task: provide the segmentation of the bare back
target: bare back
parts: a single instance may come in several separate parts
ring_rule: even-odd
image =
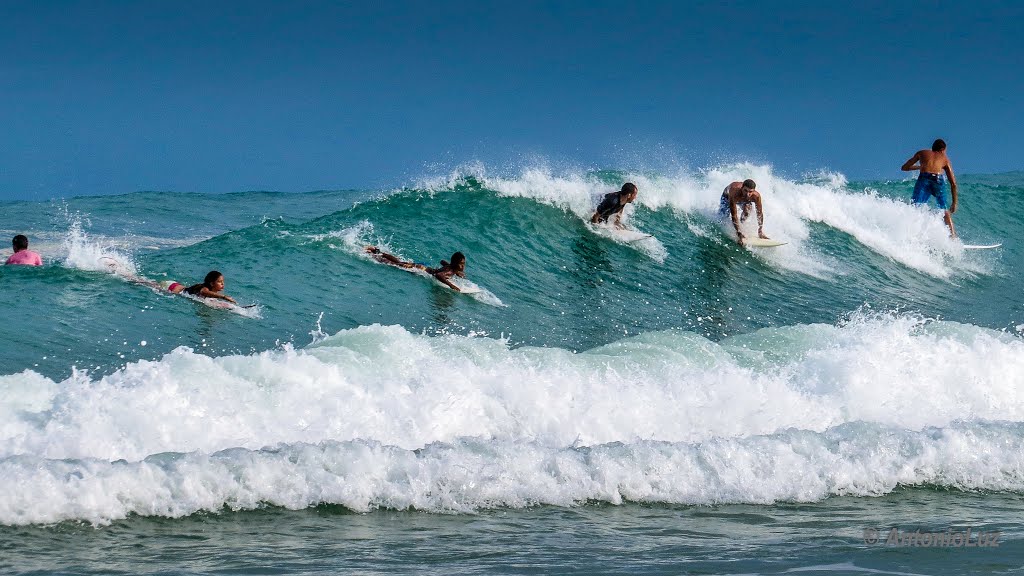
[[[949,165],[949,161],[945,151],[920,150],[916,155],[919,165],[920,171],[929,173],[938,174],[942,173],[945,168]]]

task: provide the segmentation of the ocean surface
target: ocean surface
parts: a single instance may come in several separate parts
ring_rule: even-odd
[[[498,175],[477,164],[397,189],[213,194],[158,192],[0,203],[0,239],[26,233],[44,267],[0,267],[0,574],[951,574],[1024,572],[1024,187],[1024,173],[961,176],[956,226],[963,241],[951,240],[937,210],[908,204],[913,180],[857,182],[829,172],[792,179],[756,163],[674,173],[529,169]],[[776,248],[742,248],[715,215],[722,188],[745,177],[756,180],[764,198],[766,234],[787,244]],[[378,263],[363,251],[368,244],[432,266],[462,250],[476,294],[459,294],[427,277]],[[623,222],[651,237],[630,242],[588,222],[597,200],[626,181],[636,182],[641,192]],[[145,282],[199,283],[210,269],[224,273],[227,293],[247,308],[220,309],[149,287]],[[1003,244],[991,250],[964,249],[964,244]]]

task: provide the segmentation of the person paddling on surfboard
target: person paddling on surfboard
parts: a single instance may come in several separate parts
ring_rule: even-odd
[[[450,281],[453,276],[465,278],[466,257],[460,252],[455,252],[451,258],[451,262],[442,259],[440,268],[433,268],[421,263],[401,260],[393,255],[382,251],[375,246],[366,246],[365,251],[378,261],[382,263],[408,269],[415,269],[425,271],[439,281],[456,291],[461,292],[460,288]]]
[[[727,215],[730,216],[737,235],[738,242],[742,247],[744,236],[740,230],[740,223],[745,221],[749,215],[751,203],[755,206],[758,220],[758,237],[764,239],[770,239],[763,233],[763,210],[761,196],[756,189],[756,184],[751,178],[741,182],[733,182],[725,188],[720,199],[720,204],[718,212],[719,217],[724,219]],[[742,204],[742,214],[738,214],[738,209]]]
[[[237,304],[232,297],[222,294],[225,286],[224,275],[217,271],[210,271],[205,277],[203,283],[193,285],[188,287],[176,282],[172,282],[166,287],[167,291],[176,294],[183,292],[190,295],[223,300]]]
[[[615,226],[621,229],[625,228],[621,223],[621,219],[622,213],[626,205],[633,202],[636,198],[638,194],[638,189],[636,185],[632,183],[625,183],[622,187],[620,191],[608,193],[597,207],[595,212],[590,221],[595,224],[607,222],[608,218],[614,214],[615,216]]]
[[[212,271],[208,272],[202,283],[187,286],[175,281],[157,281],[131,273],[122,273],[118,271],[120,265],[116,259],[109,257],[99,257],[105,262],[110,272],[119,276],[125,280],[132,283],[146,286],[155,290],[161,291],[165,290],[173,294],[184,294],[211,299],[223,300],[238,305],[232,297],[222,294],[225,284],[224,276],[218,271]],[[257,305],[242,306],[242,308],[251,308]]]
[[[927,204],[931,196],[935,197],[937,207],[944,210],[944,221],[950,229],[950,238],[957,238],[951,215],[956,211],[958,199],[958,186],[948,157],[946,153],[946,143],[941,139],[936,139],[933,143],[931,150],[919,150],[901,167],[903,171],[919,170],[919,176],[915,184],[912,197],[912,204]],[[949,180],[952,199],[948,209],[941,174],[944,171]]]

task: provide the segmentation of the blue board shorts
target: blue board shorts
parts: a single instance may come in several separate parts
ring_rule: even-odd
[[[731,220],[731,216],[729,204],[729,200],[727,194],[723,194],[720,199],[720,202],[717,214],[718,218],[724,220]],[[746,205],[752,204],[752,202],[738,202],[737,204],[738,208],[742,209]]]
[[[911,201],[915,204],[927,204],[931,196],[935,197],[937,207],[941,209],[947,209],[947,201],[943,184],[944,180],[940,175],[925,172],[921,172],[915,185]]]

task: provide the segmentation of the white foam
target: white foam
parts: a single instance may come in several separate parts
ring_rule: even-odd
[[[203,511],[256,509],[268,504],[297,510],[320,504],[339,504],[361,513],[379,508],[441,512],[467,512],[496,507],[523,507],[541,504],[569,506],[591,501],[695,504],[809,502],[835,495],[880,496],[902,485],[935,485],[961,489],[1024,490],[1024,443],[1019,424],[959,425],[915,432],[870,425],[848,425],[817,433],[790,430],[767,436],[714,440],[697,444],[640,440],[582,448],[554,448],[537,443],[465,438],[446,443],[436,442],[414,451],[362,440],[283,444],[258,450],[232,449],[215,453],[159,454],[138,462],[87,460],[44,460],[30,455],[0,459],[0,481],[9,488],[0,494],[0,524],[45,524],[72,519],[102,524],[134,514],[179,517]]]
[[[28,372],[0,381],[5,390],[26,377],[50,395],[45,410],[17,412],[11,424],[22,432],[0,436],[0,455],[31,454],[51,458],[139,459],[160,452],[214,451],[234,447],[257,448],[270,443],[368,438],[411,449],[464,436],[536,441],[548,446],[589,445],[637,439],[695,442],[712,438],[768,434],[787,428],[821,431],[843,423],[863,421],[913,429],[975,419],[1024,421],[1024,344],[1016,337],[975,327],[903,316],[858,317],[842,326],[813,325],[764,330],[715,343],[694,334],[674,331],[649,333],[579,354],[552,348],[508,348],[506,341],[484,338],[414,335],[399,327],[369,326],[344,331],[299,351],[288,348],[246,356],[208,357],[181,347],[158,361],[139,361],[95,381],[80,371],[58,385],[40,387],[38,375]]]
[[[181,347],[157,361],[139,361],[100,379],[79,370],[59,384],[30,371],[0,378],[0,482],[12,488],[0,498],[0,523],[45,522],[68,518],[102,521],[133,512],[174,516],[222,506],[249,508],[263,501],[293,508],[333,501],[360,510],[383,507],[457,511],[539,503],[564,504],[591,499],[698,503],[820,499],[831,494],[880,494],[899,484],[931,483],[968,488],[1020,489],[1024,412],[1024,341],[1003,332],[905,315],[857,313],[841,325],[812,325],[765,329],[716,343],[691,333],[672,331],[643,334],[579,354],[552,348],[510,348],[505,340],[478,337],[414,335],[398,326],[368,326],[339,332],[301,350],[288,348],[248,355],[209,357]]]
[[[137,276],[137,267],[129,254],[118,248],[110,240],[91,238],[83,229],[80,218],[74,218],[64,239],[64,247],[67,254],[64,261],[64,266],[81,270],[106,272],[126,276]]]

